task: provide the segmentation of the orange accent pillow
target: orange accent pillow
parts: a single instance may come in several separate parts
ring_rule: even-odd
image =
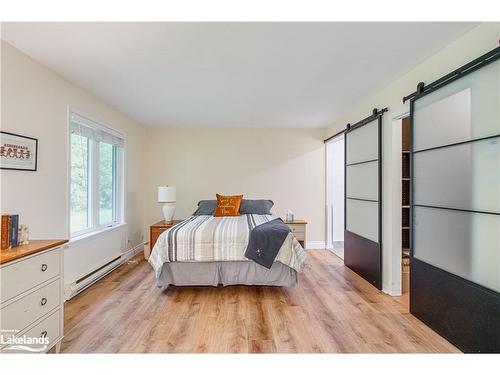
[[[241,202],[243,195],[229,196],[225,196],[216,194],[217,199],[217,203],[216,208],[214,213],[214,217],[233,216],[239,216],[239,210]]]

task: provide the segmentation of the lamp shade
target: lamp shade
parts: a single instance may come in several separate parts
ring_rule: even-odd
[[[162,203],[167,202],[175,202],[176,200],[176,187],[174,186],[159,186],[158,189],[158,202]]]

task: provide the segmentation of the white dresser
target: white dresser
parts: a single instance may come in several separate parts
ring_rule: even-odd
[[[58,353],[63,335],[63,248],[67,240],[38,240],[26,245],[0,251],[0,351],[4,353],[23,352],[27,353],[46,352],[52,350]]]

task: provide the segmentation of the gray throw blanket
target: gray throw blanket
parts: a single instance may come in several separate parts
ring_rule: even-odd
[[[274,261],[287,236],[291,231],[289,227],[283,222],[281,218],[277,218],[270,221],[254,227],[250,233],[248,246],[245,252],[245,257],[269,269],[271,268]]]

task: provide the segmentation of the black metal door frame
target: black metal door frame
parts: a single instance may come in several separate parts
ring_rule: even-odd
[[[352,125],[348,124],[345,130],[344,165],[344,261],[345,265],[353,270],[379,289],[382,289],[382,115],[387,111],[387,107],[380,110],[374,108],[370,116]],[[375,200],[363,199],[351,197],[347,197],[347,167],[379,160],[378,161],[378,243],[357,234],[347,230],[347,199],[354,200],[376,202]],[[377,119],[378,133],[378,159],[369,160],[348,164],[347,159],[348,137],[349,133],[363,126],[373,122]]]
[[[500,46],[426,86],[423,82],[419,83],[415,92],[403,98],[403,102],[410,99],[410,179],[411,183],[410,196],[411,213],[410,222],[410,312],[462,350],[466,352],[500,352],[500,293],[470,281],[420,260],[414,257],[415,240],[414,235],[414,207],[427,207],[474,213],[500,215],[499,213],[433,206],[417,205],[414,201],[414,187],[416,182],[414,178],[414,154],[440,148],[450,147],[479,141],[492,138],[500,137],[500,134],[422,150],[414,151],[414,116],[415,102],[425,96],[499,59],[500,55]]]

